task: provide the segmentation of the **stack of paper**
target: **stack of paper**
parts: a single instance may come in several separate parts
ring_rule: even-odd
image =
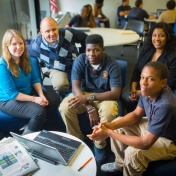
[[[136,32],[131,30],[117,30],[119,34],[136,34]]]
[[[20,176],[28,174],[32,175],[31,174],[35,171],[39,169],[39,167],[38,166],[32,157],[20,143],[15,139],[11,137],[7,138],[5,138],[0,141],[0,176]]]

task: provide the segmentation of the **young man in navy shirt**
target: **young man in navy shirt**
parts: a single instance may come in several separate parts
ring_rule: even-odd
[[[110,122],[115,119],[118,113],[118,109],[117,100],[120,96],[121,90],[121,78],[119,66],[117,62],[102,52],[104,52],[103,39],[101,35],[95,34],[91,34],[86,39],[86,53],[79,55],[79,57],[75,59],[72,71],[72,93],[62,101],[59,110],[64,121],[66,126],[67,133],[71,134],[81,139],[84,137],[81,131],[79,124],[77,115],[83,113],[87,111],[89,116],[90,124],[86,124],[92,126],[96,125],[100,122]],[[101,163],[105,161],[105,150],[106,142],[105,140],[97,141],[95,139],[94,145],[96,162]]]
[[[105,172],[110,172],[123,171],[123,175],[127,176],[132,175],[142,175],[145,170],[150,162],[160,160],[170,160],[176,158],[176,130],[175,126],[176,122],[176,98],[170,89],[166,85],[168,74],[168,70],[166,66],[160,62],[156,61],[147,63],[143,69],[141,75],[140,83],[141,89],[141,94],[139,100],[138,105],[135,110],[121,118],[118,118],[111,122],[104,122],[95,127],[93,133],[87,136],[93,140],[103,140],[110,136],[111,140],[111,148],[114,153],[116,158],[114,163],[108,163],[101,166],[101,170]],[[147,118],[142,116],[146,113]]]

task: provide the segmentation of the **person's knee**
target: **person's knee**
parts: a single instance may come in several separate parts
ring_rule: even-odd
[[[68,112],[71,108],[68,107],[68,97],[67,97],[65,98],[64,98],[60,105],[58,109],[61,114],[64,113],[64,114]]]
[[[148,166],[145,166],[145,162],[141,162],[142,156],[140,155],[141,151],[140,153],[141,150],[130,146],[126,148],[125,153],[124,166],[128,168],[130,170],[132,169],[136,171],[136,172],[140,172],[144,170],[146,170],[144,169]]]
[[[106,119],[106,121],[111,121],[115,119],[117,117],[118,109],[117,103],[114,101],[107,101],[107,102],[102,104],[99,110],[99,113],[101,117],[105,117]],[[105,119],[100,118],[102,119],[103,122]]]
[[[42,107],[38,112],[36,115],[37,116],[34,116],[35,119],[41,122],[44,122],[46,119],[46,110]]]

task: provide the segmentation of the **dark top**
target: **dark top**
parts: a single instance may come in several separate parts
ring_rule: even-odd
[[[122,20],[127,19],[123,16],[121,16],[118,14],[122,11],[126,11],[131,9],[131,7],[130,6],[126,6],[120,5],[117,9],[117,14],[119,22]]]
[[[145,97],[141,95],[140,96],[138,104],[139,107],[144,108],[146,115],[148,119],[148,131],[156,136],[165,137],[171,140],[176,144],[176,130],[175,126],[176,122],[176,98],[169,88],[166,86],[161,92],[159,96],[152,102],[148,97]]]
[[[122,85],[121,80],[120,69],[118,64],[115,60],[110,58],[110,57],[105,54],[103,54],[103,59],[102,63],[97,70],[97,74],[93,74],[91,65],[90,65],[87,56],[86,58],[86,54],[82,54],[77,58],[75,59],[74,64],[72,71],[72,80],[78,80],[82,81],[81,89],[86,92],[94,92],[98,93],[105,92],[111,90],[112,87],[121,87]]]
[[[149,17],[149,15],[145,10],[138,7],[133,7],[130,11],[128,15],[128,19],[131,19],[129,18],[139,20],[141,21],[144,21],[144,18],[148,19]]]
[[[167,80],[167,84],[171,89],[172,90],[176,90],[176,49],[172,49],[168,51],[164,50],[162,54],[160,56],[157,61],[159,61],[163,63],[168,67],[169,71],[168,79]],[[139,56],[138,61],[135,66],[132,76],[131,82],[138,82],[140,81],[140,77],[143,67],[149,62],[153,55],[156,49],[154,47],[150,48],[146,45],[144,45],[141,51]]]
[[[80,15],[76,15],[72,17],[68,23],[68,24],[71,28],[72,26],[75,27],[89,27],[88,24],[88,19],[84,20],[82,18]]]

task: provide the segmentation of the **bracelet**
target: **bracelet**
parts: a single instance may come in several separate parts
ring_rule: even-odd
[[[92,109],[87,110],[87,113],[90,114],[94,112],[96,110],[95,107],[90,108]]]

